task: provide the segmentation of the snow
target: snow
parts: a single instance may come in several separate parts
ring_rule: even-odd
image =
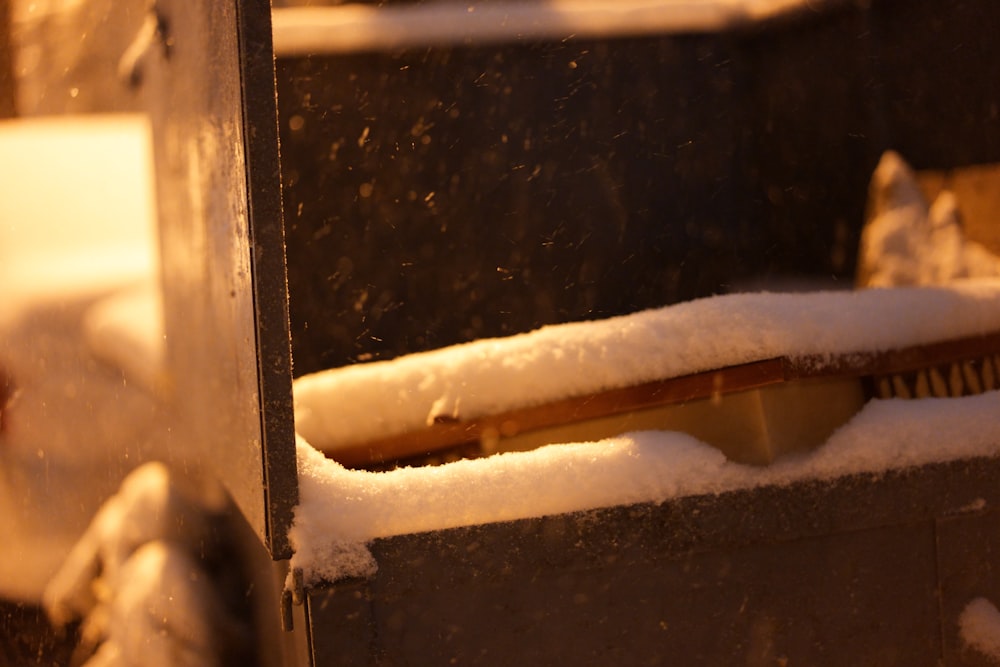
[[[1000,612],[994,604],[985,598],[976,598],[967,605],[959,617],[959,627],[961,640],[969,647],[1000,662]]]
[[[613,3],[593,2],[589,0],[551,0],[541,3],[514,0],[497,5],[453,3],[440,1],[423,3],[418,6],[371,6],[360,3],[347,3],[335,6],[278,8],[272,14],[274,48],[279,57],[286,56],[428,46],[432,44],[496,43],[530,39],[603,38],[627,35],[653,35],[714,32],[804,9],[815,11],[815,0],[618,0]]]
[[[302,568],[306,582],[372,574],[374,563],[361,545],[381,537],[646,502],[659,503],[676,497],[720,493],[732,490],[904,468],[933,462],[1000,455],[1000,392],[992,392],[965,398],[873,401],[813,453],[782,459],[766,468],[729,462],[717,449],[677,432],[641,432],[593,443],[556,444],[527,452],[514,452],[433,467],[402,468],[386,472],[352,471],[329,459],[300,438],[298,444],[300,503],[290,537],[296,550],[291,565]]]
[[[421,428],[441,415],[467,419],[603,390],[781,356],[798,357],[880,351],[1000,331],[1000,260],[961,235],[955,198],[945,192],[929,207],[900,156],[887,152],[873,178],[874,216],[866,231],[862,262],[869,284],[886,287],[847,292],[723,295],[602,321],[555,325],[510,338],[484,340],[386,361],[320,372],[297,379],[294,384],[300,500],[290,538],[295,548],[292,567],[301,569],[306,583],[372,574],[377,566],[364,544],[381,537],[639,503],[660,503],[672,498],[906,468],[933,462],[1000,455],[1000,392],[963,398],[872,401],[813,452],[783,457],[765,468],[731,462],[718,450],[677,431],[631,433],[599,442],[554,444],[529,452],[512,452],[434,467],[402,468],[386,472],[349,470],[318,452]]]
[[[944,284],[959,278],[1000,276],[1000,259],[980,244],[966,238],[962,229],[958,203],[953,193],[943,190],[929,206],[919,187],[915,174],[897,153],[890,151],[883,155],[873,175],[871,189],[873,206],[872,219],[864,229],[861,244],[859,275],[861,284],[871,286],[925,285]]]
[[[62,625],[90,614],[101,601],[101,591],[112,591],[122,587],[119,578],[127,562],[138,548],[151,541],[162,540],[177,544],[194,553],[199,553],[213,542],[213,532],[217,527],[212,520],[212,515],[192,493],[186,493],[174,483],[168,470],[163,464],[149,462],[128,475],[115,495],[104,503],[57,573],[48,584],[43,601],[50,617],[56,625]],[[100,578],[102,586],[93,585]]]
[[[118,492],[105,503],[46,588],[43,603],[52,623],[59,628],[77,619],[82,621],[79,653],[93,652],[85,666],[144,665],[211,667],[222,664],[225,652],[248,641],[248,631],[227,609],[219,587],[206,568],[205,558],[219,549],[220,516],[226,506],[220,493],[206,495],[180,483],[161,463],[148,463],[136,469],[125,479]]]
[[[781,356],[796,358],[881,351],[1000,331],[1000,259],[962,236],[956,198],[945,191],[929,206],[904,160],[890,151],[883,158],[873,178],[874,214],[865,232],[862,256],[863,283],[880,287],[849,292],[727,294],[602,321],[555,325],[510,338],[484,340],[382,362],[329,370],[299,378],[294,384],[300,500],[290,538],[295,548],[292,566],[302,570],[306,583],[372,574],[377,566],[364,544],[381,537],[639,503],[660,503],[672,498],[904,468],[931,462],[1000,455],[1000,392],[964,398],[872,401],[813,452],[785,457],[764,468],[730,462],[720,451],[679,432],[635,432],[599,442],[554,444],[530,452],[512,452],[437,466],[375,472],[348,470],[313,448],[325,451],[422,428],[440,415],[467,419],[589,393]]]
[[[713,297],[601,321],[548,326],[530,333],[499,339],[488,339],[391,360],[324,371],[296,379],[294,387],[296,430],[311,444],[324,451],[417,429],[442,414],[467,419],[589,393],[781,356],[795,357],[884,350],[1000,331],[1000,280],[955,281],[950,286],[786,294],[736,294]]]
[[[215,667],[233,663],[224,660],[225,647],[238,642],[247,645],[250,640],[248,629],[235,622],[212,590],[209,578],[198,561],[187,551],[170,542],[154,541],[142,545],[126,563],[120,575],[121,582],[106,610],[102,610],[102,635],[84,639],[101,642],[96,652],[82,667],[114,667],[124,665],[142,665],[146,667]]]

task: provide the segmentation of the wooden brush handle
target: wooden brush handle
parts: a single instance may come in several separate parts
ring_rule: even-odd
[[[364,467],[426,455],[478,442],[486,438],[506,437],[539,429],[591,420],[659,406],[684,403],[795,380],[815,378],[874,378],[877,387],[889,387],[888,393],[877,391],[879,397],[918,395],[917,390],[898,391],[900,386],[913,387],[914,380],[905,376],[962,363],[993,363],[994,355],[1000,354],[1000,332],[988,335],[947,341],[886,351],[774,358],[588,394],[475,418],[441,417],[427,427],[325,452],[330,457],[347,466]],[[958,395],[975,393],[973,383],[966,381]],[[979,391],[990,389],[983,382]],[[957,395],[950,388],[947,395]]]

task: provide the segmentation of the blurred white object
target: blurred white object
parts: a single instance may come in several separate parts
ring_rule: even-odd
[[[45,591],[43,602],[53,624],[60,626],[82,618],[82,650],[94,652],[87,666],[137,666],[162,665],[207,666],[221,664],[227,652],[244,643],[246,630],[225,606],[221,594],[203,564],[204,557],[214,555],[222,546],[219,539],[221,500],[210,502],[175,483],[165,465],[150,462],[130,473],[118,493],[106,502]]]
[[[1000,612],[994,604],[985,598],[976,598],[967,605],[960,616],[959,621],[960,635],[965,645],[995,660],[1000,660]]]
[[[164,541],[153,541],[143,545],[128,558],[118,576],[118,584],[104,610],[90,616],[99,620],[85,629],[102,643],[84,667],[211,667],[225,663],[225,647],[247,640],[246,629],[233,619],[216,594],[207,574],[197,560],[178,544]]]
[[[946,190],[941,192],[930,207],[921,191],[913,171],[897,153],[888,150],[882,157],[872,177],[870,201],[871,216],[862,234],[858,273],[858,285],[874,287],[945,284],[957,279],[1000,276],[1000,258],[980,244],[966,238],[962,228],[958,203],[954,195]]]
[[[129,382],[136,382],[153,395],[159,395],[170,387],[165,364],[165,339],[161,293],[155,283],[148,281],[115,293],[95,303],[84,314],[82,324],[83,336],[89,350],[95,357],[121,370]]]
[[[144,116],[123,114],[73,118],[0,121],[0,181],[5,187],[0,202],[0,322],[12,316],[25,303],[90,294],[155,277],[158,272],[154,238],[155,222],[149,121]]]
[[[11,376],[19,395],[5,414],[0,456],[0,596],[34,602],[102,502],[117,487],[165,418],[144,385],[157,379],[157,347],[149,347],[150,328],[159,328],[158,298],[135,310],[131,339],[120,334],[120,309],[110,302],[93,302],[136,285],[156,285],[158,276],[149,120],[143,115],[114,115],[0,121],[0,176],[4,192],[0,200],[0,363]],[[146,328],[137,336],[134,327]]]
[[[175,487],[165,465],[150,462],[138,468],[128,475],[117,493],[104,504],[46,589],[43,599],[47,612],[55,624],[62,625],[87,615],[101,602],[93,584],[99,577],[105,590],[116,589],[118,576],[128,558],[143,544],[156,540],[172,541],[196,550],[212,541],[212,519],[198,501]]]

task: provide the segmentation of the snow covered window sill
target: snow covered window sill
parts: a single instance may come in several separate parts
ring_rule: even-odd
[[[872,400],[813,451],[788,455],[765,467],[737,463],[689,434],[665,430],[633,432],[594,442],[560,444],[433,467],[405,467],[382,473],[347,469],[313,447],[330,450],[334,457],[339,440],[423,427],[436,415],[455,406],[468,416],[600,389],[782,356],[816,361],[1000,332],[1000,281],[979,279],[941,287],[899,288],[813,294],[751,294],[716,297],[601,322],[560,325],[503,340],[487,340],[384,362],[350,367],[300,378],[295,385],[301,501],[290,537],[297,548],[292,562],[312,579],[364,575],[374,567],[363,543],[381,537],[638,503],[661,503],[667,499],[899,469],[935,462],[998,455],[1000,445],[1000,393],[993,391],[956,398]],[[984,356],[996,374],[996,351]]]

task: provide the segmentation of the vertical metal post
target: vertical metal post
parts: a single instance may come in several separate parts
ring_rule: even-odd
[[[189,3],[182,0],[158,0],[153,7],[156,35],[137,65],[153,123],[166,332],[171,398],[178,425],[163,458],[220,479],[275,560],[290,557],[287,532],[297,500],[284,249],[282,230],[273,59],[269,0],[239,0],[229,3]]]

